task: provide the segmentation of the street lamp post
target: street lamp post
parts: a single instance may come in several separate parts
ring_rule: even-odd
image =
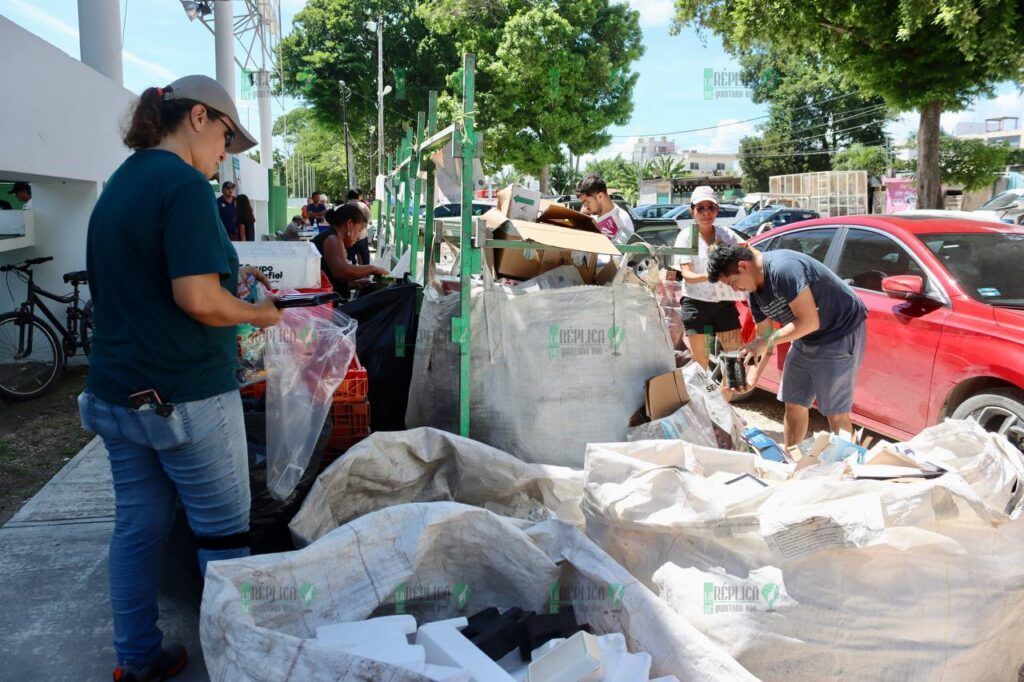
[[[355,189],[355,171],[354,160],[352,153],[351,141],[347,116],[347,102],[351,94],[344,80],[339,80],[339,84],[341,91],[343,114],[343,128],[345,140],[348,189]]]

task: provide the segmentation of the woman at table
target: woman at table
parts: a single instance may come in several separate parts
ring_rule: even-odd
[[[326,211],[325,218],[330,229],[316,236],[312,241],[322,255],[321,267],[337,292],[347,299],[352,288],[360,288],[363,279],[375,275],[385,276],[389,274],[388,270],[372,265],[354,265],[348,259],[346,251],[355,245],[367,223],[364,211],[358,205],[347,203]]]

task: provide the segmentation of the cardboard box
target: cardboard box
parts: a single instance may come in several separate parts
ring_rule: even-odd
[[[541,201],[542,210],[537,222],[510,219],[497,209],[489,210],[483,217],[490,236],[494,239],[533,242],[537,248],[521,249],[494,249],[490,259],[495,275],[527,280],[562,265],[573,265],[578,268],[585,284],[592,284],[595,278],[597,267],[597,254],[618,255],[618,250],[607,237],[600,233],[590,217],[549,202]]]
[[[653,377],[645,382],[645,400],[646,414],[652,421],[667,417],[689,402],[689,398],[686,390],[684,377],[681,368],[670,372]]]
[[[541,207],[541,193],[516,184],[512,184],[497,193],[498,199],[498,210],[511,219],[534,221],[540,215]]]

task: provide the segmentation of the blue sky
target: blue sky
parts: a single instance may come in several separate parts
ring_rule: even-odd
[[[630,4],[640,12],[646,52],[634,68],[640,75],[631,122],[609,130],[615,136],[611,145],[597,155],[603,157],[621,153],[628,156],[636,137],[709,126],[721,127],[698,133],[667,135],[681,147],[712,151],[735,151],[740,137],[754,132],[757,121],[732,125],[724,125],[765,114],[768,108],[745,99],[704,100],[703,87],[704,68],[733,72],[737,68],[713,35],[705,35],[703,42],[692,30],[675,37],[668,34],[673,8],[672,0],[631,0]],[[124,24],[124,85],[137,93],[149,85],[163,85],[177,77],[192,73],[215,74],[213,36],[197,21],[190,23],[177,0],[121,0],[121,13]],[[77,0],[0,0],[0,13],[78,59]],[[968,111],[943,114],[942,124],[949,132],[958,121],[980,121],[987,117],[1011,115],[1024,117],[1024,100],[1011,83],[1000,85],[996,97],[978,103]],[[899,141],[916,128],[917,115],[910,112],[888,127]],[[294,14],[305,4],[305,0],[281,0],[284,31],[289,32]],[[238,102],[244,126],[259,130],[255,102]],[[287,99],[273,103],[274,117],[299,104]]]

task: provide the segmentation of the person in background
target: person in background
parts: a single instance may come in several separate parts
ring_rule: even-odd
[[[360,234],[366,224],[366,218],[359,206],[352,204],[344,204],[326,212],[325,217],[330,227],[330,231],[319,234],[311,241],[322,255],[321,268],[331,281],[335,291],[347,299],[352,288],[360,288],[361,279],[374,275],[387,276],[389,272],[380,267],[369,265],[354,265],[347,259],[347,250],[357,242]]]
[[[708,280],[707,269],[708,255],[711,250],[725,244],[740,244],[740,238],[727,227],[714,225],[719,206],[718,199],[713,189],[707,186],[700,186],[695,189],[691,197],[690,207],[697,226],[698,236],[698,253],[694,255],[680,255],[673,258],[675,269],[680,273],[683,284],[683,297],[680,303],[680,313],[693,359],[705,370],[709,365],[707,343],[716,335],[725,351],[736,351],[741,345],[741,323],[735,302],[745,297],[724,284],[711,284]],[[682,229],[674,246],[686,246],[689,242],[690,229]]]
[[[851,417],[856,379],[865,352],[867,308],[856,293],[825,265],[804,253],[786,249],[763,252],[741,245],[725,245],[711,251],[706,272],[711,283],[721,281],[736,291],[747,293],[751,312],[757,324],[758,336],[741,350],[741,358],[753,360],[757,365],[746,373],[747,385],[740,393],[751,391],[778,344],[792,342],[786,357],[778,397],[785,404],[784,423],[785,446],[789,447],[803,441],[807,433],[810,406],[817,400],[820,413],[827,418],[832,432],[854,432]],[[773,321],[782,327],[773,330]]]
[[[217,198],[217,207],[219,211],[221,221],[225,231],[231,241],[239,241],[239,233],[237,209],[237,204],[234,193],[236,187],[234,183],[230,181],[226,181],[222,183],[221,192],[221,196]]]
[[[255,223],[256,221],[252,204],[247,195],[241,193],[237,198],[238,229],[239,237],[238,241],[254,241],[255,235]]]
[[[282,232],[282,239],[286,241],[298,241],[300,238],[300,231],[305,228],[305,223],[301,215],[295,215]]]
[[[193,74],[162,88],[148,87],[134,103],[122,140],[133,151],[107,181],[89,219],[85,255],[95,323],[86,389],[77,399],[82,426],[102,438],[109,460],[115,496],[115,521],[109,547],[109,584],[117,665],[112,678],[121,682],[168,679],[186,667],[187,653],[182,645],[165,645],[158,624],[158,593],[164,546],[179,499],[198,546],[200,569],[205,573],[207,562],[249,556],[250,495],[245,424],[235,371],[237,364],[236,324],[272,327],[283,317],[270,296],[253,305],[236,297],[238,284],[252,269],[239,269],[238,257],[224,230],[209,180],[228,153],[239,154],[256,145],[255,139],[242,127],[232,98],[214,79]]]
[[[576,193],[586,209],[587,214],[594,216],[595,221],[602,232],[616,244],[626,244],[629,238],[634,233],[634,226],[628,213],[620,207],[614,204],[609,195],[605,181],[598,175],[591,174],[583,178],[576,188]]]
[[[310,225],[318,229],[321,234],[329,231],[329,227],[325,218],[327,209],[326,205],[322,200],[320,191],[316,190],[312,194],[309,202],[306,207],[306,217]]]
[[[14,183],[12,189],[7,193],[16,197],[22,204],[22,209],[32,209],[32,191],[29,182],[19,181]]]
[[[364,224],[358,240],[351,248],[347,249],[347,259],[354,265],[367,265],[370,261],[370,255],[368,238],[367,234],[369,222],[371,218],[371,213],[369,208],[366,203],[360,200],[356,191],[358,197],[350,199],[347,203],[355,206],[359,208],[364,218]],[[349,195],[354,193],[350,190]]]

